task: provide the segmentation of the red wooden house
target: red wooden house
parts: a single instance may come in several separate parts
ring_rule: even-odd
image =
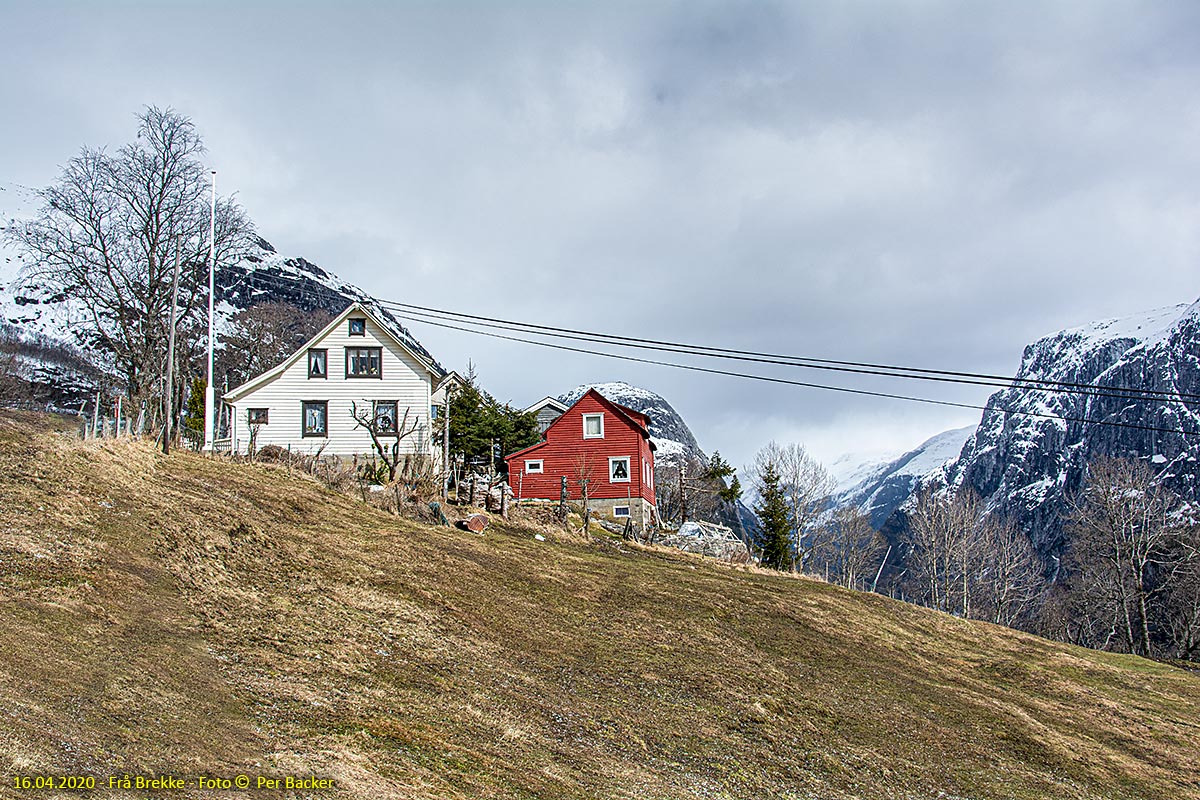
[[[646,415],[609,401],[592,388],[547,427],[542,442],[506,456],[510,484],[516,499],[559,500],[562,477],[567,477],[568,499],[582,500],[582,480],[588,480],[589,508],[598,513],[620,519],[629,517],[643,529],[656,522],[654,479],[654,447],[649,432],[650,420]]]

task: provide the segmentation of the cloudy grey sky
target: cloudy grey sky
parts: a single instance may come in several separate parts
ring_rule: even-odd
[[[1062,327],[1195,299],[1200,293],[1200,4],[1192,2],[560,3],[0,2],[4,45],[0,50],[0,182],[43,187],[81,146],[126,143],[144,104],[169,105],[194,118],[225,192],[234,190],[264,236],[285,254],[302,256],[382,297],[549,324],[775,352],[1011,374],[1027,341]],[[945,429],[978,421],[978,413],[744,382],[523,347],[413,324],[413,332],[450,368],[474,361],[484,385],[500,398],[522,405],[582,382],[623,379],[659,391],[685,416],[704,446],[744,464],[766,440],[802,441],[827,462],[844,453],[901,450]],[[987,391],[841,379],[840,383],[980,403]]]

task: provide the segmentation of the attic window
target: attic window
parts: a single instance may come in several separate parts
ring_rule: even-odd
[[[348,334],[351,336],[365,336],[365,318],[350,318],[348,321]]]
[[[596,414],[583,414],[583,438],[604,438],[603,413]]]
[[[310,349],[308,352],[308,377],[311,379],[315,378],[322,379],[327,378],[327,349]]]

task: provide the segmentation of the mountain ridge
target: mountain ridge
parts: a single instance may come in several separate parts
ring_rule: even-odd
[[[950,461],[958,457],[965,442],[975,430],[977,426],[967,426],[934,435],[918,446],[894,458],[869,462],[859,466],[853,473],[845,477],[832,497],[834,507],[853,506],[870,516],[872,527],[882,528],[892,514],[930,474],[942,469]]]
[[[1180,304],[1069,328],[1039,338],[1025,348],[1014,380],[1041,380],[1096,387],[1102,394],[1066,393],[1044,388],[1005,388],[990,395],[976,432],[967,439],[958,457],[928,477],[924,484],[970,488],[984,499],[989,510],[1011,518],[1028,533],[1042,556],[1056,556],[1063,548],[1067,499],[1081,488],[1087,463],[1098,455],[1148,460],[1168,486],[1187,500],[1200,500],[1195,468],[1200,455],[1200,415],[1187,395],[1200,395],[1200,303]],[[1135,399],[1121,392],[1127,387],[1157,392],[1167,399]]]

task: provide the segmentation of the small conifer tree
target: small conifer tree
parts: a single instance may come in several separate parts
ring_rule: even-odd
[[[185,439],[193,448],[198,449],[204,438],[205,395],[207,387],[207,380],[195,376],[192,381],[185,407],[185,415],[182,433]]]
[[[784,493],[780,486],[780,478],[773,463],[767,463],[761,475],[761,487],[759,501],[755,508],[761,527],[762,566],[778,569],[785,569],[791,562],[791,533],[792,525],[788,508]]]

